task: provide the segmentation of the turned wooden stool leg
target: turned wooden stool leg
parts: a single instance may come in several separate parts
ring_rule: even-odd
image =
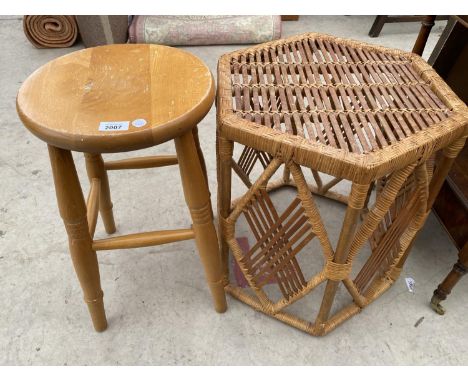
[[[49,152],[59,208],[60,214],[64,222],[69,239],[69,245],[72,261],[84,294],[84,298],[87,305],[96,331],[102,331],[106,329],[107,325],[103,302],[103,294],[100,283],[100,277],[96,253],[92,248],[92,239],[88,231],[87,210],[72,156],[70,151],[57,148],[49,145]]]
[[[185,198],[191,214],[196,242],[201,260],[205,270],[207,280],[213,296],[215,308],[217,312],[223,312],[227,309],[219,252],[217,237],[212,218],[211,211],[211,204],[207,184],[203,172],[194,138],[192,132],[189,132],[175,139],[175,143]]]
[[[113,205],[111,199],[110,190],[107,173],[101,154],[93,154],[85,153],[86,167],[90,183],[93,178],[99,178],[100,182],[99,207],[101,216],[107,233],[110,234],[114,233],[116,230],[113,213]]]
[[[198,128],[196,126],[192,131],[197,152],[200,162],[205,179],[207,184],[209,194],[210,192],[208,184],[208,178],[206,165],[203,153],[201,149],[198,132]]]
[[[431,306],[437,313],[442,315],[445,313],[445,309],[443,307],[440,302],[446,299],[451,292],[453,288],[458,282],[468,271],[468,241],[460,251],[458,255],[459,258],[456,264],[454,265],[452,270],[434,292],[433,296],[431,300]]]
[[[198,129],[196,126],[192,131],[193,136],[198,156],[202,169],[207,187],[209,196],[211,200],[211,193],[209,189],[209,184],[207,172],[206,163],[204,157],[203,152],[200,145],[198,133]],[[210,202],[210,208],[211,218],[213,219],[214,217],[212,207]]]
[[[219,222],[220,252],[222,265],[222,269],[226,284],[229,282],[229,247],[225,239],[223,231],[224,229],[224,221],[229,216],[231,209],[231,190],[232,170],[231,166],[234,143],[222,137],[218,133],[216,145],[217,147],[217,159],[218,203]]]

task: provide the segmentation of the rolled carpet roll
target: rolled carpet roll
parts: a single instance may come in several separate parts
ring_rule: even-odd
[[[27,15],[23,17],[23,27],[25,34],[30,42],[37,48],[60,48],[72,46],[76,41],[78,34],[78,27],[74,16],[52,15]]]
[[[133,43],[148,43],[170,45],[203,45],[260,43],[281,38],[281,16],[135,16],[129,28],[129,41]]]

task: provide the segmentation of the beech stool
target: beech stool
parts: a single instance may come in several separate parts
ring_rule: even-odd
[[[325,334],[375,300],[397,279],[417,233],[425,222],[434,200],[453,161],[461,149],[468,134],[468,113],[466,105],[459,99],[428,64],[415,54],[321,34],[311,33],[259,45],[225,55],[219,60],[217,108],[218,202],[223,266],[227,292],[253,308],[313,335]],[[337,243],[332,243],[316,203],[317,195],[333,199],[346,205],[341,231]],[[297,191],[286,209],[271,198],[269,192],[284,186],[294,187]],[[231,201],[232,170],[248,188],[245,194]],[[248,229],[247,238],[253,240],[253,246],[241,245],[236,233]],[[231,281],[229,266],[229,248],[235,261],[236,282]],[[351,192],[336,191],[336,185],[347,182]],[[313,305],[298,313],[298,304],[313,301]],[[434,167],[433,154],[442,151],[442,160]],[[234,143],[242,145],[242,153],[234,158]],[[245,279],[241,284],[239,272]]]
[[[108,45],[78,51],[58,58],[39,68],[22,84],[17,97],[17,111],[24,125],[34,134],[48,144],[59,209],[68,234],[71,257],[96,331],[104,331],[107,326],[96,251],[151,246],[195,238],[217,312],[224,312],[226,307],[217,237],[213,222],[206,170],[197,135],[197,125],[209,111],[214,99],[214,81],[209,69],[201,60],[186,51],[158,45]],[[137,169],[173,165],[179,166],[185,197],[194,224],[189,228],[131,234],[98,240],[93,239],[99,210],[108,234],[116,231],[107,174],[107,170]],[[151,147],[173,139],[177,155],[155,156],[104,162],[101,154],[123,152]],[[86,166],[91,185],[88,198],[85,202],[73,160],[71,151],[83,152],[86,159]]]

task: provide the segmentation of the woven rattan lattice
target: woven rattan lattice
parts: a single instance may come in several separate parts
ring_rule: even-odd
[[[228,292],[258,310],[314,335],[324,335],[382,294],[398,276],[417,232],[423,224],[452,162],[464,144],[467,134],[468,113],[466,106],[418,55],[320,34],[306,34],[261,45],[224,55],[219,61],[217,109],[218,113],[217,149],[218,159],[218,207],[222,237],[221,248]],[[328,197],[347,204],[340,235],[335,245],[331,243],[312,194]],[[287,309],[325,281],[326,285],[316,317],[299,317]],[[298,257],[315,241],[323,256],[323,265],[309,276],[303,270],[304,260]],[[283,211],[278,211],[267,192],[285,185],[296,187],[297,195]],[[230,248],[251,292],[229,281],[228,253]],[[236,228],[242,216],[256,243],[249,249],[241,248],[236,238]],[[344,285],[353,302],[331,315],[332,306],[340,283]],[[249,189],[242,197],[231,203],[231,176],[233,170]],[[355,260],[368,241],[371,252],[357,269]],[[333,188],[344,180],[352,182],[349,195],[337,192]],[[235,141],[245,147],[237,160],[232,156]],[[307,181],[302,171],[309,167],[314,181]],[[272,294],[269,284],[277,285],[280,296]],[[281,166],[284,170],[281,179],[272,179]],[[441,160],[434,164],[434,153],[442,151]],[[255,168],[262,172],[252,180]]]

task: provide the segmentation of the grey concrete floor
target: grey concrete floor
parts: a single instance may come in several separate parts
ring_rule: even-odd
[[[445,304],[448,314],[440,317],[430,310],[428,303],[434,289],[447,273],[456,259],[456,249],[434,216],[430,216],[416,243],[400,279],[378,300],[324,338],[314,338],[267,317],[228,297],[229,310],[223,315],[214,312],[194,244],[190,241],[157,247],[99,253],[99,258],[109,326],[105,333],[94,333],[68,254],[66,235],[58,214],[46,146],[23,127],[17,117],[15,107],[16,92],[22,81],[34,70],[51,59],[82,47],[77,45],[70,49],[40,50],[33,48],[22,34],[21,18],[1,18],[0,23],[0,106],[2,122],[0,128],[0,364],[33,365],[111,365],[211,364],[216,365],[297,365],[466,364],[468,360],[468,334],[466,323],[468,312],[468,278],[463,279]],[[178,169],[174,168],[110,173],[110,179],[119,233],[186,226],[190,223],[178,176]],[[309,31],[317,31],[374,42],[382,45],[410,50],[419,30],[419,23],[391,24],[385,26],[379,39],[371,39],[366,35],[374,18],[370,16],[302,16],[299,22],[284,22],[283,37]],[[208,169],[213,205],[216,206],[215,113],[214,107],[199,128]],[[206,62],[214,72],[220,54],[239,48],[235,46],[187,47]],[[333,223],[344,210],[331,202],[321,200],[319,206],[332,238],[336,238],[338,225]],[[446,23],[438,21],[430,37],[426,52],[431,51]],[[75,157],[85,193],[88,189],[82,156]],[[169,143],[144,152],[174,153],[173,144]],[[404,277],[413,277],[416,281],[415,294],[407,292]],[[106,236],[99,222],[96,237]],[[235,195],[242,191],[241,184],[235,183]],[[288,192],[276,194],[279,199],[288,197]],[[422,316],[422,324],[414,327]]]

